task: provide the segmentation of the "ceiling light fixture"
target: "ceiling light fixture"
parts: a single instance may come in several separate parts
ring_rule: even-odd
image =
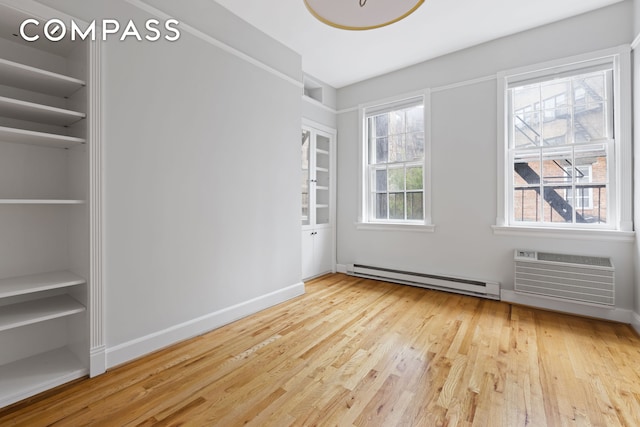
[[[411,14],[423,4],[424,0],[304,0],[306,6],[317,19],[324,23],[337,28],[351,30],[365,30],[377,28],[391,24],[400,20]]]

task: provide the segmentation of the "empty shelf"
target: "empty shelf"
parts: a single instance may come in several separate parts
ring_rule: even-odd
[[[86,114],[80,112],[24,101],[0,96],[0,116],[41,123],[52,124],[62,126],[68,126],[86,117]]]
[[[4,407],[41,392],[84,376],[88,374],[88,370],[68,348],[64,347],[0,366],[0,407]]]
[[[0,199],[0,205],[6,204],[15,205],[74,205],[83,204],[86,202],[83,200],[57,199]]]
[[[16,87],[32,91],[63,97],[69,96],[85,85],[84,81],[56,73],[7,60],[5,59],[0,59],[0,84]]]
[[[0,298],[8,297],[42,291],[83,284],[86,283],[86,280],[68,271],[58,271],[49,273],[29,275],[3,279],[0,280]]]
[[[0,307],[0,331],[16,328],[53,319],[73,315],[85,311],[86,308],[76,300],[68,295],[60,295],[51,297],[13,304]]]
[[[0,141],[4,142],[17,143],[45,146],[59,148],[68,148],[80,145],[85,143],[85,139],[74,137],[42,132],[33,131],[22,129],[3,127],[0,126]]]

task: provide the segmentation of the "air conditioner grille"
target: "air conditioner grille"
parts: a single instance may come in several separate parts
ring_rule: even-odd
[[[613,267],[609,258],[599,257],[585,256],[561,254],[538,252],[536,257],[540,261],[547,261],[564,263],[571,264],[577,264],[590,266],[609,267]]]
[[[601,305],[611,306],[615,305],[615,272],[610,259],[597,257],[546,253],[527,251],[516,251],[515,258],[515,281],[514,288],[516,292],[526,293],[579,302]]]

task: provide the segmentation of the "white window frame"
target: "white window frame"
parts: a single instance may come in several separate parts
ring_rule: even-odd
[[[357,228],[367,230],[418,231],[433,232],[435,228],[431,221],[431,137],[430,90],[427,89],[394,97],[359,105],[359,176],[358,183],[359,191]],[[369,176],[369,144],[367,132],[367,116],[373,112],[391,111],[395,109],[399,109],[418,98],[422,100],[424,115],[424,158],[422,162],[423,174],[423,208],[424,216],[423,220],[383,220],[375,219],[375,214],[371,210],[371,186],[373,185]]]
[[[498,123],[497,132],[498,175],[497,180],[497,213],[496,224],[493,228],[496,234],[534,235],[547,237],[592,238],[599,237],[612,240],[633,240],[632,201],[631,77],[630,46],[624,45],[618,47],[501,72],[497,76]],[[512,212],[513,165],[509,157],[509,135],[508,88],[510,83],[538,78],[543,78],[577,70],[593,64],[609,62],[613,64],[613,128],[614,142],[608,156],[609,190],[608,221],[607,225],[579,224],[560,224],[540,223],[521,225],[511,220]]]
[[[576,187],[576,194],[582,194],[576,199],[579,200],[577,206],[572,193],[572,189],[564,189],[564,198],[572,203],[574,209],[579,210],[583,209],[587,210],[591,210],[594,208],[593,201],[594,201],[593,194],[593,188],[588,188],[585,193],[583,188],[579,193]],[[593,179],[593,165],[587,165],[585,166],[574,166],[574,168],[584,174],[584,177],[576,179],[576,183],[591,183]],[[586,177],[586,181],[581,180]],[[585,199],[587,202],[585,205]]]

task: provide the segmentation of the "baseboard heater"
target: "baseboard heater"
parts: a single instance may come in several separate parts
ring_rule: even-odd
[[[482,297],[496,300],[500,300],[500,284],[496,282],[489,282],[453,277],[403,271],[386,268],[355,264],[347,265],[347,273],[354,276],[374,279],[438,290]]]
[[[561,254],[521,250],[516,250],[514,258],[515,268],[515,279],[514,290],[519,293],[534,294],[551,298],[598,305],[611,306],[615,305],[615,291],[614,268],[610,258]]]

